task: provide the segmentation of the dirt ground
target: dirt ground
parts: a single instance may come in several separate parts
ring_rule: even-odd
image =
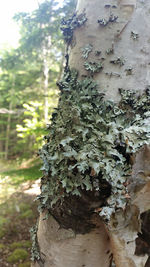
[[[38,217],[37,204],[39,204],[35,201],[36,195],[40,194],[39,187],[40,180],[32,181],[27,181],[26,183],[22,183],[18,186],[14,186],[13,179],[5,174],[5,177],[0,175],[0,267],[7,267],[11,266],[16,267],[27,267],[31,266],[30,254],[31,246],[30,235],[29,231],[32,226],[36,223]]]

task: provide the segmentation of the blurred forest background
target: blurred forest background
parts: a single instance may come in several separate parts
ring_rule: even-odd
[[[15,15],[13,19],[19,25],[20,31],[20,38],[18,48],[13,48],[1,49],[0,54],[0,240],[0,266],[13,266],[26,267],[30,266],[30,252],[31,245],[29,233],[29,228],[35,223],[37,215],[36,202],[32,202],[39,191],[39,179],[42,175],[40,168],[42,164],[38,156],[38,149],[42,146],[44,137],[49,132],[50,119],[53,111],[57,104],[59,96],[59,92],[56,83],[61,77],[64,64],[65,54],[65,47],[60,28],[60,23],[63,18],[68,16],[73,13],[76,4],[76,0],[64,0],[60,6],[59,1],[51,0],[41,2],[37,9],[30,13],[22,12]]]

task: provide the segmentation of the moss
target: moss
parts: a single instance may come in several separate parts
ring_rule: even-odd
[[[30,267],[31,265],[31,263],[29,262],[23,262],[25,263],[21,263],[17,266],[20,267]]]
[[[26,203],[21,203],[19,206],[21,212],[24,212],[30,209],[30,205]]]
[[[5,249],[5,245],[1,243],[0,244],[0,251],[4,249]]]
[[[5,218],[2,216],[0,216],[0,238],[3,238],[5,235],[7,231],[8,226],[10,222],[10,220],[6,218]]]
[[[19,248],[15,249],[11,255],[7,258],[7,261],[10,263],[16,263],[20,261],[20,260],[23,261],[27,259],[28,257],[28,252],[24,249]]]
[[[13,249],[20,248],[30,248],[31,246],[31,241],[25,240],[26,241],[14,242],[10,245],[10,249],[15,250]]]
[[[5,218],[2,216],[0,216],[0,227],[2,227],[4,225],[8,224],[10,222],[9,219]]]
[[[27,240],[23,241],[22,240],[23,247],[28,248],[30,248],[32,244],[31,241]]]
[[[4,229],[0,229],[0,238],[3,238],[5,235],[7,231]]]
[[[24,212],[20,214],[22,215],[18,216],[22,219],[26,219],[25,218],[31,219],[34,218],[34,215],[32,210],[30,209],[28,210],[27,210]]]

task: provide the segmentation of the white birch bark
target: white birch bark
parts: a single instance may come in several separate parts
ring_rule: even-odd
[[[94,74],[94,79],[99,83],[99,90],[105,92],[107,98],[115,101],[119,101],[118,88],[136,90],[140,93],[145,90],[150,83],[150,30],[149,26],[150,20],[150,0],[111,0],[107,1],[101,0],[78,0],[77,9],[78,14],[85,12],[87,19],[86,24],[75,30],[73,39],[70,50],[69,65],[79,71],[79,77],[82,78],[82,75],[87,75],[84,65],[85,60],[82,56],[82,49],[89,43],[93,48],[87,61],[96,62],[103,60],[104,67],[101,73]],[[45,261],[43,266],[62,267],[92,267],[107,267],[110,263],[110,250],[112,249],[115,261],[116,267],[144,267],[148,256],[139,257],[134,255],[135,249],[135,239],[140,228],[140,222],[139,217],[141,212],[150,209],[150,185],[149,178],[150,174],[149,170],[150,154],[148,148],[144,148],[137,156],[133,169],[133,176],[135,180],[142,168],[146,182],[145,187],[137,192],[133,192],[130,209],[125,214],[121,212],[116,213],[115,218],[117,225],[114,226],[114,221],[111,221],[107,229],[99,218],[96,229],[87,234],[74,236],[73,231],[60,229],[57,223],[52,217],[45,221],[41,219],[45,216],[41,214],[39,223],[38,238],[41,253]],[[98,24],[98,19],[104,19],[109,20],[110,15],[119,17],[115,23],[109,23],[105,27]],[[119,58],[124,61],[124,65],[120,66],[109,62]],[[106,55],[108,49],[113,49],[113,54]],[[101,51],[100,56],[95,56],[95,51]],[[38,262],[33,266],[40,266]]]

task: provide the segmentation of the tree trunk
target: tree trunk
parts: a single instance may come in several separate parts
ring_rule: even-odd
[[[11,126],[11,119],[12,115],[11,112],[8,114],[7,125],[6,130],[6,134],[5,149],[5,160],[6,160],[8,159],[9,145],[10,132]],[[9,111],[13,110],[12,109],[13,107],[13,102],[12,98],[14,93],[14,89],[12,89],[11,92],[11,97],[9,105]],[[13,85],[14,87],[14,83],[13,81]]]
[[[48,122],[48,88],[49,72],[49,64],[48,59],[49,61],[49,56],[48,56],[49,54],[46,47],[44,47],[43,50],[43,64],[44,62],[43,66],[44,80],[44,118],[46,125]]]
[[[130,169],[132,165],[132,172],[122,183],[123,189],[119,189],[119,182],[114,187],[111,179],[111,194],[108,193],[109,189],[109,180],[107,176],[112,175],[118,165],[106,172],[106,176],[103,180],[103,187],[107,187],[107,192],[106,203],[100,204],[96,197],[95,191],[90,192],[78,187],[80,197],[75,197],[70,194],[68,198],[65,198],[65,204],[55,204],[48,209],[51,216],[46,220],[42,220],[45,216],[45,211],[41,212],[38,226],[37,239],[41,258],[36,261],[32,266],[79,267],[84,266],[88,267],[95,266],[104,267],[111,266],[113,256],[115,263],[117,267],[128,267],[136,266],[141,267],[148,266],[147,254],[135,253],[136,249],[136,240],[141,228],[140,221],[140,216],[150,209],[150,202],[149,198],[150,188],[150,184],[149,180],[150,174],[150,157],[149,140],[146,140],[147,132],[142,142],[142,136],[136,135],[136,131],[143,131],[142,125],[137,122],[134,135],[129,136],[125,139],[124,146],[125,150],[121,152],[126,159],[126,163],[122,163],[122,169],[124,168],[123,164],[127,164]],[[104,115],[110,110],[110,100],[115,102],[114,110],[123,106],[122,113],[126,107],[125,122],[127,118],[130,127],[134,126],[134,119],[130,125],[131,107],[140,104],[144,96],[143,94],[150,84],[150,47],[149,45],[150,41],[148,24],[150,20],[150,2],[147,0],[110,0],[108,4],[101,0],[79,0],[77,6],[76,24],[72,24],[74,29],[73,36],[69,37],[68,46],[70,53],[66,55],[67,63],[65,70],[74,69],[78,70],[78,79],[82,80],[87,77],[97,82],[99,93],[104,93],[105,103],[109,104]],[[107,159],[107,143],[111,142],[111,131],[120,131],[112,125],[118,120],[114,117],[111,122],[110,127],[112,127],[109,133],[108,138],[104,145],[106,149],[103,154]],[[90,176],[93,180],[97,172],[104,175],[104,169],[98,172],[95,166],[90,163]],[[49,182],[49,175],[54,171],[48,171],[42,184],[42,194],[41,199],[44,198],[45,187],[47,182]],[[138,116],[143,116],[143,121],[145,121],[144,113],[147,105],[146,99],[143,105],[138,108]],[[69,216],[68,207],[77,214],[75,227],[71,215]],[[70,125],[78,124],[76,116],[78,111],[76,106],[74,112],[72,122],[69,121]],[[93,131],[92,126],[97,115],[95,113],[91,126],[93,137],[91,142],[95,143],[95,135],[96,127]],[[117,163],[117,156],[113,155],[102,168],[108,168],[110,163],[115,158]],[[118,89],[124,89],[125,98],[122,101]],[[116,202],[124,196],[125,205],[120,206]],[[142,97],[137,97],[137,101],[133,100],[132,90]],[[115,140],[113,146],[120,150],[122,144],[117,145],[118,140]],[[57,154],[63,145],[65,149],[64,140],[61,143],[61,147],[57,146]],[[70,156],[68,164],[73,165],[74,158]],[[69,137],[70,127],[67,123],[68,130],[65,137]],[[94,101],[90,108],[94,115]],[[132,149],[132,143],[138,142],[137,146]],[[83,219],[83,213],[83,209],[88,211]],[[59,109],[66,109],[65,103]],[[147,123],[149,123],[149,116],[147,112]],[[54,163],[54,154],[50,157]],[[107,217],[107,223],[101,220]],[[99,141],[104,137],[99,134]],[[60,194],[64,194],[64,187],[63,187]],[[82,117],[86,116],[83,109]],[[56,186],[58,189],[59,178]],[[64,219],[67,212],[67,220]],[[121,131],[118,136],[123,135]],[[67,172],[71,173],[69,167]],[[126,92],[130,92],[128,97]],[[47,145],[47,151],[50,149]],[[68,115],[70,111],[68,107]],[[129,129],[126,131],[131,133]],[[69,174],[71,178],[73,174]],[[102,208],[106,205],[106,209]]]

